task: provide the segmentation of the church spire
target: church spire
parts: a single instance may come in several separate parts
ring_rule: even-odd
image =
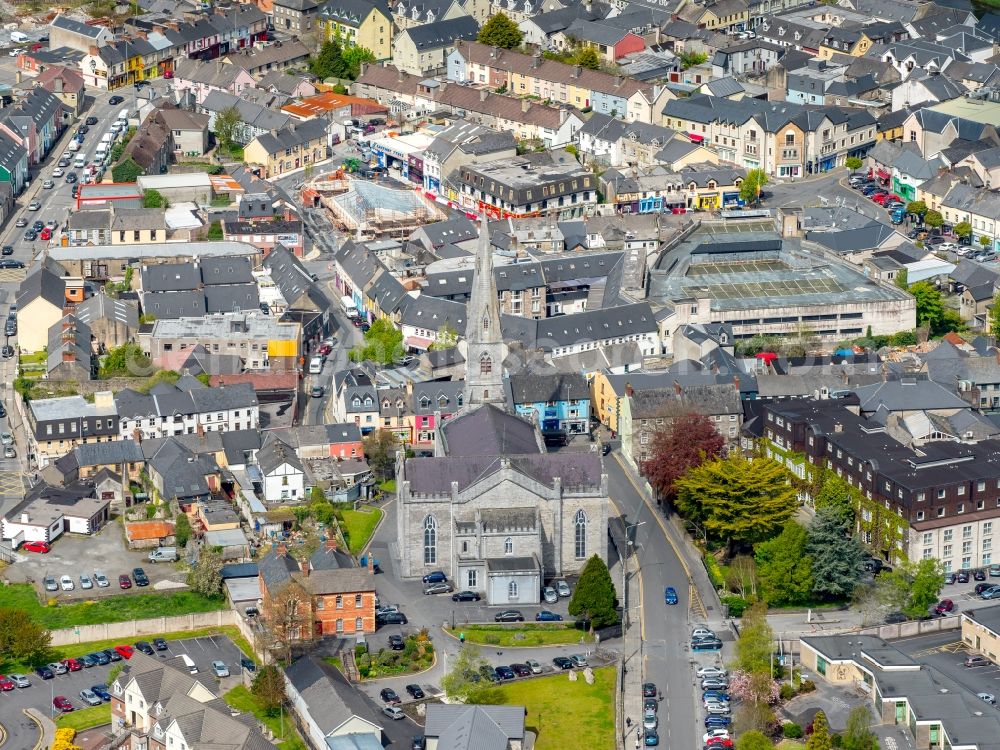
[[[505,406],[506,400],[503,390],[502,367],[505,351],[500,325],[499,303],[493,268],[493,257],[486,216],[481,215],[472,289],[466,312],[467,324],[465,340],[466,372],[465,403],[469,405],[489,403]]]

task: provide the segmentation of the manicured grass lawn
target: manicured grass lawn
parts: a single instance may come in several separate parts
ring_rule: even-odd
[[[395,493],[396,491],[396,479],[389,479],[382,482],[378,485],[380,490],[384,492]]]
[[[577,682],[570,682],[566,674],[509,683],[498,689],[501,703],[508,705],[524,705],[527,710],[525,727],[537,733],[536,750],[563,750],[567,748],[586,748],[590,750],[612,750],[615,746],[615,716],[614,697],[616,678],[614,666],[594,670],[595,682],[589,686],[579,672]]]
[[[467,643],[512,647],[519,646],[536,646],[577,643],[593,641],[588,633],[574,628],[572,624],[546,623],[520,623],[512,626],[494,625],[460,625],[453,629],[446,629],[450,634],[456,637],[463,633]]]
[[[44,351],[33,353],[20,355],[19,360],[22,366],[32,364],[44,366],[47,360],[47,355]]]
[[[339,671],[343,672],[343,665],[342,661],[340,657],[332,656],[323,657],[323,661],[324,661],[335,668]]]
[[[45,661],[57,661],[67,658],[77,658],[83,655],[125,643],[131,644],[139,640],[150,642],[156,637],[161,637],[169,641],[196,638],[217,634],[227,636],[247,657],[254,658],[252,647],[235,626],[220,626],[193,630],[141,636],[134,639],[114,639],[51,647]],[[35,665],[17,662],[13,663],[0,662],[0,669],[4,672],[27,672],[32,670]]]
[[[146,593],[112,596],[76,603],[44,606],[39,603],[34,588],[29,584],[14,584],[0,588],[0,608],[17,608],[25,610],[37,621],[52,629],[66,628],[82,625],[116,622],[218,610],[226,607],[225,599],[221,597],[210,599],[189,591]]]
[[[350,552],[355,555],[360,553],[367,544],[383,515],[383,510],[376,508],[361,510],[342,510],[343,520],[342,530],[347,538]]]
[[[783,739],[777,745],[778,750],[802,750],[806,747],[805,742],[799,740]]]
[[[293,719],[285,712],[283,724],[280,715],[270,716],[266,715],[260,708],[255,698],[245,686],[240,685],[227,692],[223,697],[226,703],[239,711],[253,714],[274,733],[278,747],[282,750],[307,750],[307,746],[303,742],[296,731]]]
[[[111,703],[105,703],[100,706],[95,706],[76,710],[70,713],[59,716],[56,721],[57,727],[68,727],[80,731],[94,727],[109,724],[111,720]],[[71,701],[80,702],[77,696],[67,696]]]

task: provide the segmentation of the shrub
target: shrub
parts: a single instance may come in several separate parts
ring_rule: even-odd
[[[731,596],[722,597],[722,603],[728,607],[728,613],[731,618],[740,618],[744,613],[749,603],[743,598],[738,596],[733,595]]]
[[[366,644],[362,643],[358,643],[355,647],[355,656],[360,657],[367,653],[367,648]]]
[[[501,637],[499,635],[490,633],[484,636],[483,640],[488,644],[493,645],[499,645],[501,641]]]
[[[804,735],[802,728],[799,724],[792,722],[783,724],[782,731],[784,737],[790,739],[796,739],[800,738]],[[791,687],[783,684],[782,689],[784,693],[784,687]]]
[[[830,738],[832,747],[838,748],[842,747],[843,743],[843,736],[839,733],[833,733]]]
[[[799,692],[804,693],[815,691],[816,687],[815,683],[811,680],[806,679],[802,681],[799,688]]]
[[[789,683],[783,683],[780,687],[779,696],[781,700],[786,701],[791,699],[795,694],[795,690]],[[790,725],[784,724],[786,730]],[[786,733],[785,736],[787,737],[791,736]],[[799,728],[800,732],[801,728]]]
[[[725,578],[716,558],[708,552],[703,552],[703,560],[705,567],[711,582],[716,589],[722,589],[725,584]]]

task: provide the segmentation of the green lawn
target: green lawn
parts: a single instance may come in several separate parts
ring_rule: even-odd
[[[323,661],[327,663],[337,669],[338,671],[343,672],[343,664],[341,658],[336,656],[326,656],[328,657],[323,657]]]
[[[106,623],[219,610],[227,606],[224,597],[210,599],[190,591],[144,593],[112,596],[71,604],[55,604],[47,607],[39,603],[35,590],[30,584],[13,584],[0,587],[0,608],[17,608],[25,610],[37,621],[52,629],[66,628],[81,625]]]
[[[382,482],[378,485],[380,490],[384,492],[391,493],[396,493],[396,479],[389,479]]]
[[[59,716],[56,721],[57,727],[68,727],[80,731],[94,727],[110,724],[111,720],[111,703],[105,703],[100,706],[96,706],[78,710]],[[77,696],[68,696],[72,702]]]
[[[45,366],[47,359],[47,354],[43,351],[27,354],[21,354],[19,358],[20,363],[22,366],[27,365],[36,365]]]
[[[460,625],[453,629],[446,629],[448,633],[456,637],[463,633],[467,643],[509,647],[524,646],[539,646],[559,644],[567,644],[593,641],[588,633],[574,628],[572,624],[546,623],[520,623],[512,626],[494,625]]]
[[[45,657],[45,661],[59,661],[66,658],[77,658],[88,653],[113,647],[123,643],[133,643],[139,640],[151,641],[156,637],[161,637],[169,641],[202,637],[217,634],[226,636],[247,656],[254,660],[253,650],[250,644],[242,635],[236,626],[223,626],[142,636],[134,639],[113,639],[52,647]],[[0,669],[4,672],[27,672],[32,670],[36,665],[19,662],[9,663],[0,661]]]
[[[267,716],[260,708],[255,698],[245,686],[240,685],[227,692],[223,697],[226,703],[239,711],[253,714],[274,733],[277,745],[280,750],[307,750],[307,746],[303,742],[296,731],[293,719],[285,712],[283,723],[280,716]]]
[[[594,669],[595,683],[589,686],[579,672],[577,682],[570,682],[566,674],[509,683],[499,688],[500,703],[508,705],[524,705],[527,710],[525,727],[537,733],[536,750],[561,750],[572,747],[593,750],[612,750],[615,746],[615,712],[614,699],[616,676],[614,667]]]
[[[383,515],[383,510],[376,508],[370,508],[362,510],[342,510],[343,521],[342,530],[347,540],[351,554],[359,554],[367,544]]]

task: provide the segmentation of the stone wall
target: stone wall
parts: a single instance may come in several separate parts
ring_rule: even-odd
[[[53,646],[63,646],[96,641],[120,639],[130,641],[141,636],[154,636],[164,633],[190,631],[198,629],[242,624],[236,612],[231,609],[222,609],[217,611],[112,623],[88,625],[51,631]]]

